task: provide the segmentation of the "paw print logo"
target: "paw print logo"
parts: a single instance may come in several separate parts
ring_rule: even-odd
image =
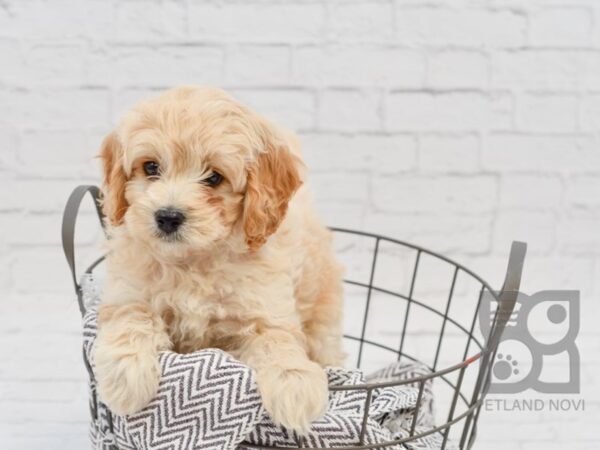
[[[519,374],[518,361],[509,354],[505,356],[503,354],[499,353],[493,367],[493,373],[496,378],[500,380],[508,380],[511,376]]]
[[[529,388],[541,393],[557,393],[566,394],[579,393],[580,385],[580,362],[578,349],[575,341],[580,327],[579,304],[580,296],[578,291],[555,290],[541,291],[533,295],[518,293],[517,302],[514,311],[508,320],[499,344],[499,351],[492,367],[493,379],[488,392],[506,394],[523,392]],[[490,294],[479,310],[480,329],[485,337],[489,335],[491,325],[497,309],[497,299]],[[563,368],[564,374],[552,377],[545,376],[543,364],[548,364],[547,370],[559,366]],[[549,379],[559,379],[562,381],[545,381]]]

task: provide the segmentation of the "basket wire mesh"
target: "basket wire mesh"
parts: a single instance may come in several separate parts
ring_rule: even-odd
[[[376,448],[388,448],[411,442],[435,433],[442,434],[442,450],[448,445],[451,428],[455,430],[461,426],[455,433],[460,449],[471,448],[475,439],[480,412],[491,382],[491,371],[501,336],[515,306],[526,249],[526,244],[519,242],[513,242],[504,284],[500,291],[494,291],[488,283],[468,268],[444,256],[413,244],[375,234],[340,228],[333,228],[336,235],[343,234],[362,237],[372,242],[368,283],[349,278],[344,280],[347,286],[357,286],[366,289],[366,300],[359,335],[345,334],[347,340],[358,342],[358,350],[356,356],[356,367],[362,367],[366,347],[375,347],[386,351],[400,360],[405,360],[424,363],[405,350],[408,334],[408,328],[414,308],[420,308],[441,319],[441,326],[437,335],[432,364],[427,366],[431,373],[404,380],[381,383],[368,383],[358,386],[329,387],[333,390],[344,390],[361,389],[367,392],[360,440],[356,446],[345,447],[349,450]],[[418,395],[409,436],[380,444],[364,444],[369,402],[375,389],[403,385],[418,386]],[[399,331],[400,337],[397,348],[367,338],[366,333],[374,293],[384,294],[404,303],[404,311]],[[381,286],[374,282],[383,243],[409,250],[413,255],[409,276],[410,282],[407,295]],[[438,309],[415,297],[415,289],[424,255],[437,259],[451,269],[451,282],[444,301]],[[419,433],[415,430],[425,384],[434,381],[444,382],[453,392],[448,404],[447,414],[441,424]],[[480,287],[472,300],[467,328],[450,314],[459,275],[469,277]],[[464,349],[457,349],[461,354],[456,360],[461,361],[439,369],[441,352],[448,323],[465,335]],[[489,327],[481,326],[484,330],[489,329],[488,335],[476,336],[477,325],[484,299],[491,299],[495,304],[490,306],[492,312]],[[464,382],[468,369],[476,373],[469,387]],[[457,412],[460,402],[464,405],[464,410]],[[450,375],[455,375],[455,380],[450,379]],[[470,351],[474,345],[476,350]]]

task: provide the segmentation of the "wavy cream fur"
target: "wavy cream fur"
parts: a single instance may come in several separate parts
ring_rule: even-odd
[[[275,421],[303,433],[312,421],[322,415],[327,401],[327,382],[322,365],[339,365],[344,357],[341,348],[341,270],[332,253],[330,233],[316,216],[306,187],[301,187],[303,166],[295,137],[278,129],[218,89],[187,87],[169,91],[154,100],[137,105],[104,141],[101,154],[104,165],[104,207],[110,227],[108,277],[100,309],[99,332],[95,354],[100,397],[113,411],[125,415],[142,409],[156,394],[159,376],[157,352],[168,349],[186,353],[213,346],[227,351],[254,368],[265,406]],[[187,217],[176,240],[158,237],[153,212],[167,206],[182,209]],[[143,161],[158,161],[163,171],[158,180],[149,180],[142,171]],[[225,181],[215,189],[200,183],[213,169],[224,175]]]

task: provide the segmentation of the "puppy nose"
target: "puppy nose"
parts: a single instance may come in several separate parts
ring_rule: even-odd
[[[185,217],[183,213],[175,209],[171,208],[162,208],[155,212],[155,218],[158,228],[164,232],[168,234],[175,232],[181,225],[185,221]]]

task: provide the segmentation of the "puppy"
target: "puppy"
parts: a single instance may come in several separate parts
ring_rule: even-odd
[[[316,215],[303,182],[303,167],[296,138],[278,129],[222,91],[210,88],[182,87],[167,92],[151,101],[140,103],[124,117],[119,127],[105,138],[100,153],[104,168],[103,205],[109,231],[106,284],[99,312],[99,329],[95,354],[99,396],[116,413],[126,415],[142,410],[157,394],[160,372],[157,353],[166,349],[184,353],[211,347],[221,348],[253,368],[264,404],[273,421],[304,434],[312,421],[323,415],[329,390],[323,366],[342,364],[341,327],[342,304],[341,267],[335,260],[329,232]]]

